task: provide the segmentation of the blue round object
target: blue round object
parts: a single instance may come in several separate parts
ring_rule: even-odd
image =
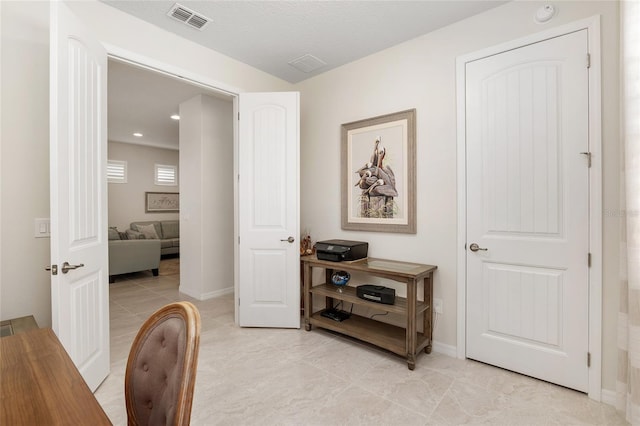
[[[350,279],[350,274],[346,271],[336,271],[332,274],[331,279],[332,283],[337,286],[343,286],[347,285],[347,284]]]

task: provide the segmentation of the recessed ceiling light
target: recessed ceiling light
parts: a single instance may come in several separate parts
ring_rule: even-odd
[[[134,135],[133,136],[137,137],[141,137],[144,135],[141,133],[137,132],[132,134]]]
[[[181,117],[177,114],[173,114],[175,115],[171,115],[170,118],[174,120],[179,120],[180,118]]]

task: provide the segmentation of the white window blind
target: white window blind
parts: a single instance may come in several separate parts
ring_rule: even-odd
[[[173,186],[178,186],[177,166],[156,164],[155,167],[155,185]]]
[[[127,161],[112,160],[108,160],[107,165],[107,179],[109,183],[127,183]]]

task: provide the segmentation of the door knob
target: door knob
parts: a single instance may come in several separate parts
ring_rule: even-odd
[[[279,241],[285,241],[291,243],[293,243],[295,241],[294,237],[291,236],[286,239],[282,239]]]
[[[69,272],[70,270],[74,270],[85,266],[84,264],[72,265],[71,266],[68,262],[64,262],[61,269],[62,273],[65,274]]]
[[[485,248],[481,248],[477,243],[472,243],[471,245],[470,243],[469,249],[474,252],[481,251],[486,251],[489,249]]]

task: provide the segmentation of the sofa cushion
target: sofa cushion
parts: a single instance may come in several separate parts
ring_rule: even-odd
[[[161,248],[168,248],[172,247],[172,243],[171,240],[164,239],[162,240],[161,241]]]
[[[116,227],[109,227],[108,230],[108,240],[119,240],[121,239]]]
[[[179,247],[180,245],[180,240],[177,238],[172,240],[172,246],[175,247]]]
[[[160,239],[164,238],[160,221],[140,221],[138,222],[133,222],[130,224],[130,228],[136,231],[141,232],[141,231],[140,227],[143,226],[153,224],[153,227],[154,225],[157,236],[157,238],[161,238]]]
[[[128,240],[142,239],[146,238],[143,236],[145,235],[140,232],[136,231],[132,229],[128,229],[127,228],[126,233],[128,237]]]
[[[180,235],[179,230],[179,221],[175,220],[168,220],[166,221],[161,221],[162,235],[164,239],[179,238]]]
[[[146,239],[159,239],[159,237],[154,225],[155,224],[150,224],[148,225],[138,225],[138,231],[142,233]]]

